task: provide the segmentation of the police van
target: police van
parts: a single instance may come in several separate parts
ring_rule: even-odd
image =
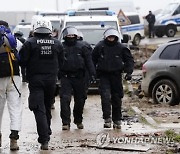
[[[91,11],[68,11],[67,14],[64,19],[62,28],[63,27],[69,26],[73,26],[80,30],[81,29],[84,36],[84,40],[88,42],[89,44],[94,45],[98,43],[99,41],[103,39],[103,33],[107,28],[112,27],[116,29],[119,33],[119,40],[122,41],[123,39],[123,36],[121,30],[119,26],[117,15],[114,12],[106,10],[101,10],[103,11],[97,10],[93,10]],[[126,41],[125,39],[123,40],[125,41]]]
[[[155,28],[155,35],[158,37],[163,37],[165,35],[168,37],[174,37],[177,31],[180,31],[180,3],[178,2],[176,3],[169,3],[168,6],[163,9],[160,13],[156,15],[156,20],[154,28]]]
[[[136,12],[126,12],[124,13],[129,20],[129,24],[122,26],[121,25],[122,32],[123,34],[127,34],[130,35],[131,39],[129,40],[133,43],[132,44],[136,46],[140,44],[141,38],[142,40],[145,36],[144,35],[144,22],[143,17]]]

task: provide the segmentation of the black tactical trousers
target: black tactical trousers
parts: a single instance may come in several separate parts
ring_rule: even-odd
[[[153,37],[154,39],[154,24],[150,23],[149,22],[148,28],[149,34],[149,38]]]
[[[51,105],[54,97],[55,85],[55,81],[56,81],[54,77],[41,76],[37,76],[30,80],[29,81],[29,89],[30,93],[29,98],[29,106],[30,110],[32,110],[35,116],[36,123],[37,127],[38,136],[38,142],[40,143],[44,143],[49,141],[50,140],[51,130],[50,126],[51,124],[51,117],[52,119],[51,112]]]
[[[113,121],[117,121],[121,120],[122,116],[121,111],[122,102],[121,100],[123,97],[123,91],[121,75],[119,74],[115,75],[112,73],[110,74],[104,74],[100,76],[100,84],[99,88],[101,97],[102,110],[103,114],[103,119],[107,119],[111,118],[111,113],[112,115],[112,119]]]
[[[85,78],[83,77],[67,77],[63,76],[61,79],[61,84],[60,97],[61,109],[60,113],[62,120],[63,125],[70,125],[71,120],[70,118],[71,114],[71,110],[70,105],[72,93],[74,96],[74,106],[73,110],[74,122],[75,124],[80,123],[81,123],[83,119],[82,115],[86,97],[85,80]]]

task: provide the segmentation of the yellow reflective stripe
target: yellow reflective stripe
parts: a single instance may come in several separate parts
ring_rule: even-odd
[[[14,74],[13,66],[10,53],[8,51],[8,57],[10,65],[11,71],[11,78]]]

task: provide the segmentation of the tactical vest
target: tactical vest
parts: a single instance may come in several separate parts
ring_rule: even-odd
[[[101,44],[99,48],[99,52],[100,56],[98,60],[97,69],[97,70],[106,72],[121,71],[123,70],[122,49],[121,45],[119,44],[116,45],[112,47],[110,47],[104,44]]]
[[[74,46],[72,48],[72,46],[70,47],[66,45],[63,43],[64,59],[64,64],[62,68],[62,71],[72,72],[76,72],[80,70],[84,70],[85,68],[85,63],[83,55],[83,52],[82,45],[78,43]]]

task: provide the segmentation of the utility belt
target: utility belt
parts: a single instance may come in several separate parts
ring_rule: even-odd
[[[85,72],[83,70],[79,70],[75,72],[62,72],[62,76],[64,77],[75,78],[80,78],[85,76]]]

